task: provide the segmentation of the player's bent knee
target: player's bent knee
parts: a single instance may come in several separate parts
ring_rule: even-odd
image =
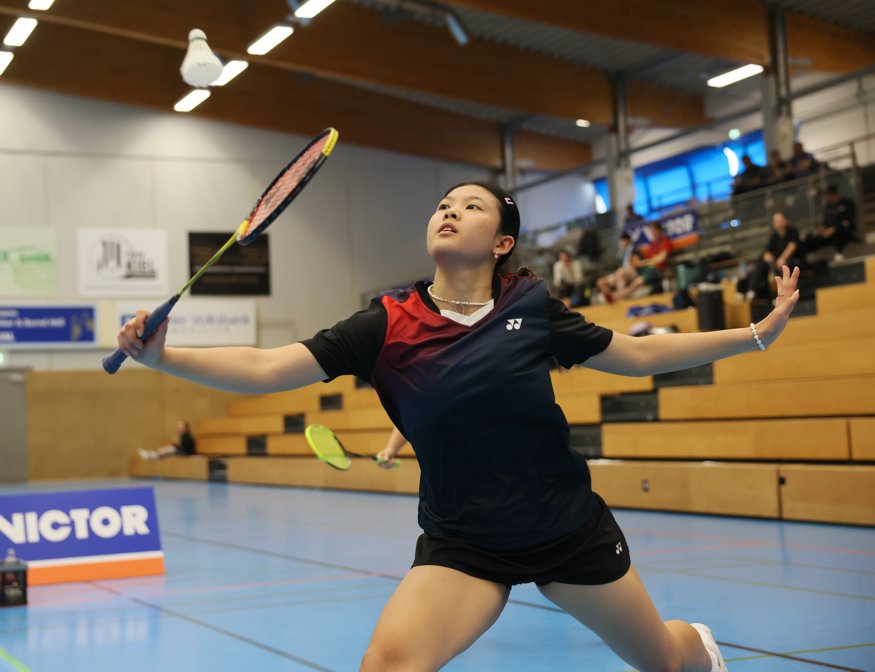
[[[371,643],[363,656],[359,672],[412,672],[416,670],[427,671],[429,667],[423,667],[421,662],[414,660],[414,652],[408,647],[389,642],[377,641]]]
[[[648,661],[647,664],[639,667],[640,672],[683,672],[683,661],[680,655],[672,655],[671,657],[660,660]]]

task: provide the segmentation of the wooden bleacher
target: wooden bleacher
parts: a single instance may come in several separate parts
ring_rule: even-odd
[[[657,377],[634,378],[608,375],[581,367],[552,373],[556,398],[574,429],[601,437],[590,463],[595,488],[612,506],[855,524],[875,525],[875,324],[875,259],[865,260],[866,282],[816,290],[816,315],[793,318],[781,340],[765,353],[755,352],[713,363],[711,383],[667,385]],[[382,470],[364,461],[346,472],[334,471],[313,458],[301,431],[306,424],[321,423],[334,429],[350,450],[373,455],[385,445],[392,427],[374,391],[347,378],[294,391],[232,401],[225,417],[201,421],[196,428],[200,456],[132,465],[133,475],[172,478],[207,478],[209,457],[224,459],[230,482],[412,493],[418,492],[419,470],[410,446],[404,449],[401,469]],[[630,305],[671,302],[668,294],[582,309],[588,320],[625,333],[640,318],[657,325],[675,324],[681,331],[696,331],[696,310],[678,311],[631,319],[625,316]],[[652,398],[658,416],[619,420],[612,416],[605,403],[629,398]],[[751,310],[728,285],[723,293],[727,327],[747,327]]]

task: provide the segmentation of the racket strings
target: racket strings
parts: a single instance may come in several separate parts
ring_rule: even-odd
[[[250,220],[248,230],[252,231],[269,218],[276,208],[283,204],[286,199],[309,173],[313,165],[319,161],[323,155],[323,150],[328,142],[328,136],[315,143],[304,152],[299,159],[289,166],[260,201]]]

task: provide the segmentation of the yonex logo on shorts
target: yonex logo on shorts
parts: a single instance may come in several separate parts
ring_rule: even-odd
[[[522,318],[515,318],[513,319],[508,319],[506,327],[507,330],[520,330],[522,323]]]
[[[622,544],[621,542],[616,544],[616,554],[619,555],[621,554],[623,550]]]

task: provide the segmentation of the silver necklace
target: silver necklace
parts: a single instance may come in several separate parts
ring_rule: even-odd
[[[433,291],[433,285],[428,285],[427,290],[432,299],[442,302],[457,306],[470,307],[482,307],[488,305],[493,299],[483,302],[471,302],[450,300],[437,296]]]

